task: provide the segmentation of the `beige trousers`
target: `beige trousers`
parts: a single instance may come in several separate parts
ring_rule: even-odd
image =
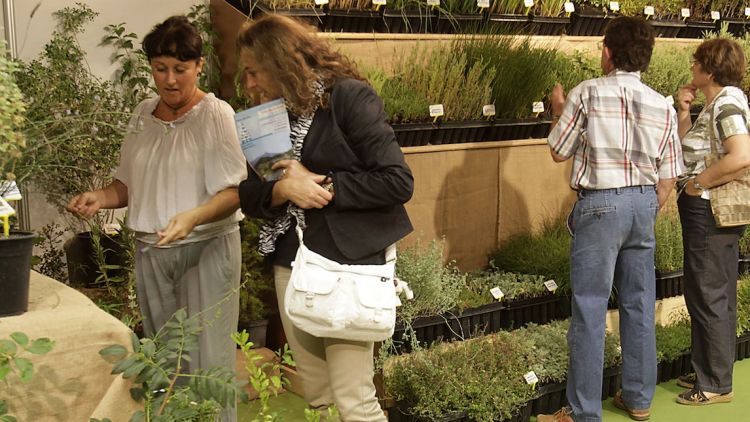
[[[311,407],[321,409],[335,403],[343,422],[386,422],[387,420],[379,405],[373,380],[374,371],[373,352],[373,343],[315,337],[294,327],[284,312],[284,296],[291,274],[291,269],[279,266],[274,266],[275,284],[282,324],[296,363],[298,372],[303,382],[305,399]]]

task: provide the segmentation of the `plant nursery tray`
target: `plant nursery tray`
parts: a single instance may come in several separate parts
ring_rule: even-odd
[[[738,271],[740,275],[750,272],[750,255],[741,255],[739,256],[738,265]]]
[[[505,34],[519,34],[558,36],[562,34],[570,23],[570,19],[566,17],[547,17],[527,15],[490,14],[488,20],[488,25],[495,32]]]
[[[430,419],[426,418],[422,418],[406,413],[408,408],[403,404],[397,402],[397,405],[388,409],[388,418],[389,422],[474,422],[463,412],[458,412],[438,418]],[[498,420],[500,422],[527,422],[531,419],[532,411],[531,402],[528,402],[510,418]]]
[[[483,137],[482,141],[489,141],[510,140],[536,138],[544,138],[549,134],[550,128],[550,121],[537,118],[528,118],[524,119],[500,119],[492,121],[486,130]]]
[[[568,401],[566,395],[567,381],[563,380],[562,382],[542,385],[538,389],[539,396],[531,401],[532,413],[533,415],[542,414],[552,414],[561,408],[567,405]]]
[[[676,38],[682,29],[687,26],[685,22],[680,20],[654,19],[656,20],[648,20],[656,33],[656,37],[661,38]]]
[[[252,9],[252,14],[254,18],[256,18],[261,15],[270,14],[276,14],[296,18],[308,24],[321,29],[325,27],[326,17],[326,13],[323,9],[317,8],[273,8],[263,3],[257,3],[256,7]]]
[[[678,377],[692,372],[691,355],[689,351],[687,353],[672,361],[659,362],[657,366],[657,383],[669,381]]]
[[[710,21],[698,21],[688,20],[685,27],[680,30],[677,37],[680,38],[703,38],[703,33],[707,31],[716,31],[718,28],[718,24],[714,22]]]
[[[573,13],[572,16],[571,21],[567,28],[566,33],[572,36],[600,36],[604,34],[604,30],[608,22],[616,16],[605,14],[601,12],[586,10],[581,10],[583,11]]]
[[[441,12],[438,18],[438,33],[446,34],[463,33],[478,33],[484,26],[484,16],[478,13],[474,14],[454,14],[448,15]]]
[[[375,32],[376,26],[381,24],[382,20],[382,16],[380,12],[368,10],[346,9],[329,9],[327,12],[327,18],[323,29],[326,32],[341,32],[364,33],[370,33]]]
[[[434,33],[438,32],[438,16],[437,12],[431,9],[417,10],[399,10],[386,8],[383,12],[383,16],[376,29],[378,32],[395,33]]]
[[[683,295],[683,279],[684,277],[682,269],[669,272],[664,272],[656,271],[656,300],[679,296]]]
[[[729,32],[736,37],[740,38],[745,35],[750,25],[750,20],[746,19],[728,18],[730,19],[722,19],[722,23],[727,23]]]
[[[746,333],[741,336],[737,338],[736,347],[736,353],[735,360],[737,361],[742,360],[746,358],[750,358],[750,333]]]
[[[602,393],[602,401],[615,396],[616,392],[620,390],[621,380],[621,366],[617,366],[608,368],[605,368],[603,372]]]

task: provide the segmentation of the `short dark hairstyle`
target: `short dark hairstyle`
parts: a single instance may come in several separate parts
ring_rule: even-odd
[[[655,41],[655,33],[650,24],[640,17],[618,17],[609,22],[605,30],[604,45],[611,51],[611,60],[616,69],[632,72],[646,70],[650,62]]]
[[[718,38],[707,40],[700,44],[693,55],[694,60],[701,65],[703,71],[712,75],[715,82],[721,86],[740,86],[744,76],[746,64],[744,53],[740,45],[736,42],[732,40],[724,38]]]
[[[200,60],[202,56],[202,47],[203,41],[196,27],[190,23],[186,17],[182,15],[177,15],[168,18],[163,22],[156,25],[144,38],[142,45],[148,59],[151,60],[156,57],[163,56],[174,57],[181,61]]]

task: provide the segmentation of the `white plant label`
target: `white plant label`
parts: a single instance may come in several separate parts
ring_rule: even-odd
[[[490,292],[495,299],[499,301],[504,297],[504,293],[500,290],[500,288],[496,286],[491,289],[490,288]]]
[[[435,104],[429,106],[429,111],[430,117],[439,117],[444,116],[444,109],[443,104]]]
[[[527,372],[529,373],[524,374],[524,378],[527,383],[527,384],[532,385],[536,384],[540,381],[534,371]]]
[[[496,114],[496,109],[494,104],[487,104],[489,105],[484,105],[482,110],[483,116],[488,117],[495,116]]]
[[[745,17],[746,16],[750,16],[750,7],[746,7],[744,10]]]
[[[387,1],[388,0],[373,0],[372,3],[373,5],[384,6],[386,5]]]
[[[675,101],[674,102],[674,97],[671,95],[670,95],[666,97],[666,100],[669,104],[674,105]]]
[[[439,6],[440,4],[440,0],[427,0],[427,4],[430,6]]]
[[[564,7],[565,12],[568,13],[573,13],[575,10],[575,6],[573,2],[567,1],[569,2],[565,2]]]
[[[655,13],[654,7],[652,6],[645,6],[644,10],[644,14],[647,16],[653,16]]]
[[[714,20],[720,20],[721,18],[721,16],[719,11],[711,11],[711,19]]]
[[[545,287],[549,290],[547,291],[554,292],[558,287],[558,286],[555,281],[556,280],[548,280],[544,282]]]
[[[524,0],[524,3],[525,7],[530,8],[534,6],[534,0]]]
[[[7,217],[11,216],[15,214],[15,211],[9,203],[4,199],[0,195],[0,217]]]
[[[681,16],[684,18],[689,18],[691,14],[690,13],[690,9],[688,8],[682,8],[681,11]]]
[[[540,113],[544,112],[544,103],[540,101],[535,101],[537,102],[533,102],[532,107],[532,112],[535,113]]]
[[[481,8],[489,8],[490,4],[490,1],[488,0],[477,0],[477,6]]]
[[[316,5],[320,6],[325,5],[329,3],[329,0],[315,0],[315,5]]]
[[[618,2],[613,1],[609,3],[609,6],[610,10],[615,11],[619,11],[620,9],[620,7],[619,2]]]
[[[103,229],[104,233],[111,236],[112,235],[117,235],[117,234],[121,229],[121,225],[118,223],[108,223],[104,224]]]

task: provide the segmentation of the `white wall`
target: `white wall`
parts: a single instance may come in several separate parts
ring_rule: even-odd
[[[101,47],[99,44],[104,34],[103,28],[107,25],[125,22],[126,29],[139,35],[140,39],[156,24],[172,15],[187,13],[192,5],[203,2],[203,0],[14,0],[17,45],[19,58],[26,61],[36,58],[49,39],[55,26],[54,12],[65,7],[74,7],[77,1],[86,4],[93,10],[99,13],[95,20],[85,26],[85,32],[79,41],[88,55],[87,60],[94,74],[103,78],[110,78],[115,70],[110,64],[111,47]],[[31,17],[32,12],[37,5],[39,6]]]

